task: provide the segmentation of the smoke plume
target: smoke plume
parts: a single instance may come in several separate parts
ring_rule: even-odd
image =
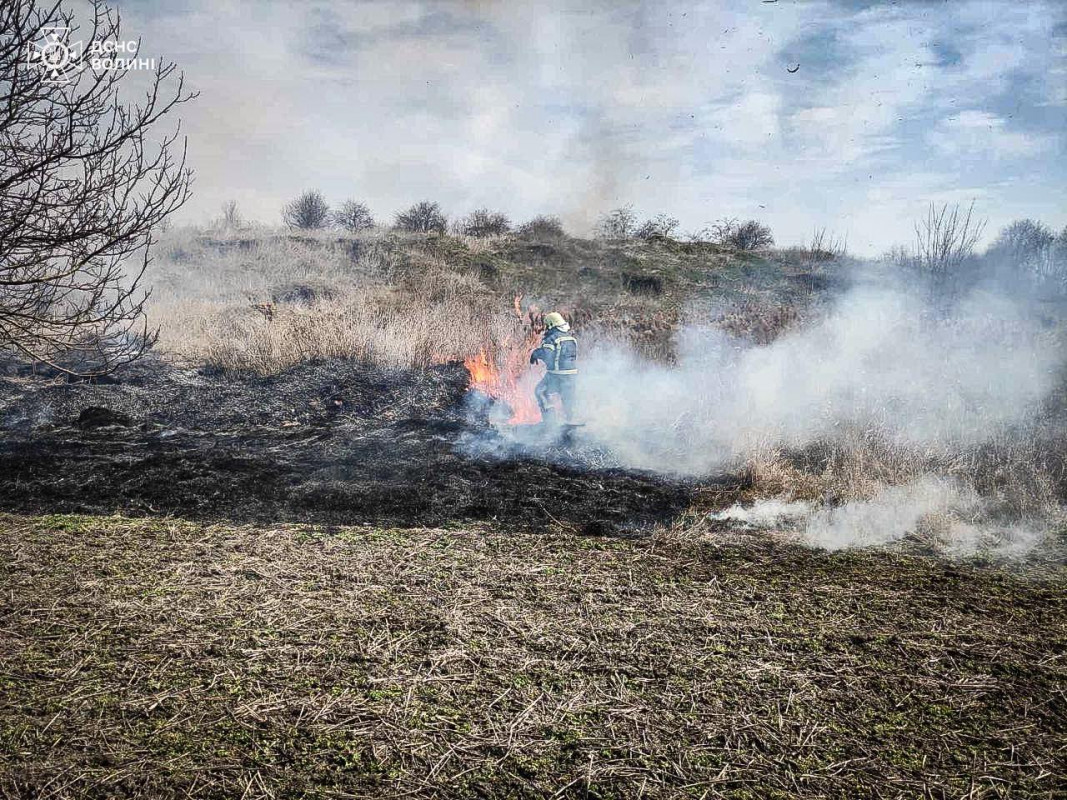
[[[975,445],[1031,416],[1055,386],[1061,353],[1054,339],[1022,308],[1003,298],[974,295],[951,318],[931,312],[915,295],[901,289],[867,287],[844,294],[820,322],[784,336],[766,346],[751,346],[712,328],[688,327],[679,334],[677,365],[670,367],[649,363],[622,347],[595,348],[584,360],[580,386],[581,410],[589,434],[612,450],[626,466],[691,475],[714,473],[766,447],[799,447],[837,437],[843,430],[875,430],[899,445],[940,450]]]
[[[730,336],[711,326],[688,325],[677,334],[675,364],[652,363],[622,344],[594,344],[583,353],[579,387],[580,438],[591,453],[609,453],[611,464],[695,478],[745,469],[770,454],[797,453],[813,447],[845,452],[858,440],[877,440],[902,468],[894,472],[879,463],[863,464],[863,453],[852,450],[851,483],[839,490],[780,481],[777,498],[754,507],[729,509],[717,518],[745,526],[779,525],[803,531],[804,541],[826,548],[887,544],[923,530],[950,552],[1025,550],[1038,541],[1049,520],[1062,519],[1061,494],[1040,474],[1040,437],[1063,421],[1049,418],[1046,403],[1062,383],[1063,351],[1056,331],[1022,301],[980,291],[958,302],[950,314],[907,287],[870,281],[841,295],[817,319],[762,346]],[[1017,457],[1034,459],[1014,474],[1017,464],[979,464],[978,453],[1007,444]],[[508,453],[507,434],[480,452]],[[560,458],[560,448],[551,445],[539,453],[545,458]],[[984,497],[977,492],[981,468],[988,471]],[[1046,522],[1032,522],[1037,506]],[[818,483],[818,467],[805,475]]]

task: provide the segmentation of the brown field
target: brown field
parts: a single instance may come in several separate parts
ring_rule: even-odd
[[[579,537],[557,530],[515,535],[484,526],[432,529],[256,527],[86,516],[19,517],[0,517],[3,700],[0,715],[0,796],[11,797],[813,797],[1049,797],[1062,791],[1067,742],[1067,597],[1057,573],[1022,575],[885,552],[822,553],[767,538],[661,529],[639,540]]]

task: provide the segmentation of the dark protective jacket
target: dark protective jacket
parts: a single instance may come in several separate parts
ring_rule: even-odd
[[[545,363],[549,374],[566,375],[572,375],[577,373],[577,340],[570,331],[564,331],[559,328],[553,328],[545,334],[540,346],[531,354],[531,363],[539,360]]]

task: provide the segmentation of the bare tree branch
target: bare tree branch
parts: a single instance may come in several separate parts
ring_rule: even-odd
[[[929,278],[931,289],[935,296],[946,297],[950,295],[965,263],[974,254],[974,249],[984,230],[985,222],[973,217],[974,201],[965,209],[958,204],[937,206],[933,204],[929,206],[926,217],[915,224],[915,250],[912,264]]]
[[[160,224],[188,199],[191,177],[178,127],[159,138],[155,128],[176,107],[194,97],[174,64],[162,62],[156,66],[140,102],[124,102],[120,96],[127,70],[87,68],[67,83],[57,82],[28,58],[29,50],[42,39],[44,28],[70,28],[71,37],[90,42],[120,40],[120,18],[99,0],[91,2],[91,21],[84,30],[61,1],[38,9],[33,0],[1,0],[0,5],[0,185],[0,347],[73,374],[101,375],[139,357],[156,341],[143,312],[148,295],[140,286]]]

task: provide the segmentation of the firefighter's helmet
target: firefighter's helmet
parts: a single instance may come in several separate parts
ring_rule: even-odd
[[[563,327],[567,325],[566,321],[562,315],[558,312],[553,311],[548,313],[544,317],[544,322],[547,329],[551,330],[559,327]]]

